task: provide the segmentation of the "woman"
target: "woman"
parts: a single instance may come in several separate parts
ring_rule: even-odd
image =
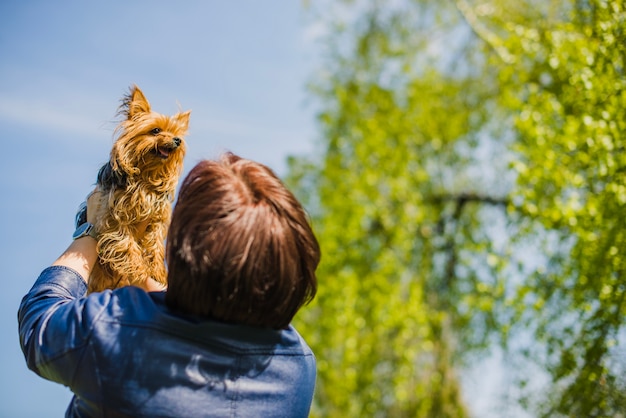
[[[315,360],[312,352],[290,323],[297,311],[314,297],[317,285],[315,273],[320,257],[320,250],[303,208],[269,168],[229,153],[217,161],[202,161],[192,169],[182,184],[172,216],[167,243],[168,289],[151,293],[135,286],[85,295],[88,277],[97,259],[97,247],[93,229],[99,210],[93,197],[87,200],[87,224],[79,226],[70,246],[52,265],[43,271],[28,294],[23,299],[18,312],[20,343],[30,369],[45,378],[68,386],[75,395],[66,412],[67,417],[308,417],[315,384]],[[146,283],[144,288],[152,289],[154,284]]]

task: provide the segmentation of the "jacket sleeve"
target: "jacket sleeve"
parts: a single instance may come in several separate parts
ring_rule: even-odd
[[[103,308],[101,304],[87,304],[84,296],[86,292],[86,283],[75,270],[60,266],[52,266],[43,271],[27,295],[23,298],[18,311],[18,324],[20,344],[29,368],[42,377],[69,386],[74,375],[83,351],[89,340],[93,322],[99,315]]]

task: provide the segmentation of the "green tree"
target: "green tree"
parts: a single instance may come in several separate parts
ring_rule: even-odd
[[[546,265],[528,275],[519,290],[517,301],[531,303],[518,310],[523,324],[532,328],[539,344],[532,349],[542,359],[553,380],[555,395],[545,408],[544,416],[553,416],[558,413],[570,416],[610,416],[626,409],[626,395],[615,388],[624,389],[623,370],[614,364],[619,335],[624,336],[624,317],[626,313],[626,215],[626,162],[624,130],[626,126],[626,15],[623,2],[591,0],[569,4],[567,20],[541,20],[532,25],[527,22],[507,22],[509,34],[503,45],[515,58],[509,65],[493,62],[501,67],[500,82],[512,88],[502,98],[502,104],[514,113],[517,138],[513,148],[517,156],[514,166],[519,178],[512,194],[530,224],[550,232],[550,254]]]
[[[489,278],[480,279],[477,269],[495,270],[489,233],[479,228],[484,204],[503,212],[505,200],[489,193],[476,159],[469,150],[481,146],[492,94],[486,73],[464,65],[470,59],[460,44],[450,62],[459,70],[445,72],[440,57],[418,54],[428,49],[431,35],[448,37],[445,27],[438,29],[434,19],[441,19],[452,30],[461,22],[456,8],[440,9],[424,3],[413,9],[389,10],[374,3],[350,29],[336,34],[328,64],[330,78],[317,85],[326,107],[319,115],[325,139],[322,161],[291,160],[291,175],[312,213],[324,253],[319,275],[323,280],[316,302],[306,312],[301,324],[319,358],[319,379],[314,416],[415,416],[462,417],[467,415],[455,367],[463,360],[459,354],[468,347],[484,346],[487,326],[493,321],[492,308],[494,296],[503,290]],[[478,82],[484,89],[472,89]]]
[[[620,211],[626,199],[622,134],[624,122],[624,16],[621,2],[573,2],[501,1],[477,5],[461,0],[454,2],[345,2],[328,11],[330,31],[324,69],[314,87],[323,107],[318,116],[323,135],[319,158],[291,158],[290,180],[310,210],[323,250],[318,298],[298,320],[318,357],[319,377],[313,416],[372,416],[463,417],[469,414],[461,396],[458,374],[474,350],[488,347],[495,337],[511,350],[521,348],[511,336],[532,334],[534,343],[522,350],[544,367],[552,382],[539,415],[609,416],[624,407],[623,382],[612,346],[617,346],[624,318],[624,216]]]

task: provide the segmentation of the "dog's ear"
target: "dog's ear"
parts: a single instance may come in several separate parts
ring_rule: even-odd
[[[136,114],[143,113],[148,113],[151,111],[151,107],[149,103],[144,95],[140,89],[136,85],[131,88],[131,91],[125,103],[128,107],[127,109],[128,119],[132,119]]]
[[[175,115],[175,118],[179,126],[186,131],[187,131],[189,123],[190,115],[191,111],[190,110],[183,113],[179,113]]]

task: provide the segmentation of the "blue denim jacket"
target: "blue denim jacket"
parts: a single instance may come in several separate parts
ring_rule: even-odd
[[[174,314],[164,305],[164,292],[148,293],[132,286],[85,296],[85,282],[76,272],[68,268],[57,266],[45,269],[22,301],[18,314],[20,343],[29,368],[44,378],[69,386],[74,395],[65,417],[308,417],[315,384],[315,359],[310,349],[293,327],[281,331],[227,324]]]

